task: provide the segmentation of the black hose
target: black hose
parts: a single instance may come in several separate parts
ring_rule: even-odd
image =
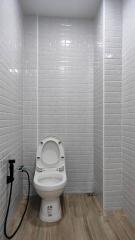
[[[24,212],[20,221],[16,229],[13,234],[9,235],[7,233],[7,222],[9,211],[11,200],[12,192],[13,182],[11,182],[10,192],[9,197],[8,205],[5,218],[4,225],[4,235],[5,235],[7,239],[12,239],[15,235],[19,229],[21,225],[24,218],[25,214],[26,213],[29,201],[30,193],[30,179],[29,174],[26,169],[22,169],[22,172],[25,172],[27,174],[28,180],[28,192],[26,206]]]

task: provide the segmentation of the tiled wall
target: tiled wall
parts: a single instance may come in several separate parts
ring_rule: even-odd
[[[23,137],[24,149],[24,162],[33,170],[35,165],[36,143],[36,125],[37,123],[38,137],[39,141],[49,135],[54,135],[59,137],[63,140],[66,154],[66,164],[68,179],[66,190],[72,192],[92,192],[94,184],[93,161],[93,63],[94,59],[93,32],[93,24],[87,20],[71,20],[39,17],[38,22],[38,28],[36,23],[29,17],[25,19],[25,57],[25,67],[26,77],[24,77],[24,102],[23,106],[24,118],[24,128],[25,128]],[[38,35],[38,41],[37,58],[36,55],[36,42],[35,35]],[[38,76],[35,68],[36,64],[38,60]],[[38,111],[37,113],[36,102],[38,98]],[[35,83],[38,78],[38,86]],[[38,90],[36,94],[36,90],[37,86]],[[38,115],[38,120],[35,116]],[[38,29],[38,34],[36,32]]]
[[[37,149],[37,17],[31,16],[27,17],[26,15],[24,18],[24,41],[23,62],[23,161],[24,165],[28,167],[32,173],[31,180],[34,172],[35,166],[35,157]],[[25,176],[24,178],[24,193],[26,193],[27,189],[27,180]]]
[[[135,19],[135,0],[124,1],[123,12],[123,84],[122,86],[123,94],[122,98],[123,102],[123,107],[122,136],[123,136],[122,141],[123,175],[123,207],[128,215],[130,220],[135,224],[135,23],[134,25]]]
[[[98,13],[95,20],[95,31],[96,29],[95,36],[95,44],[94,71],[94,168],[95,188],[95,192],[99,201],[102,206],[103,204],[103,3],[101,0],[101,3],[99,7]]]
[[[121,208],[122,204],[122,169],[121,146],[121,94],[122,72],[122,0],[105,0],[101,2],[101,8],[99,9],[99,13],[96,20],[96,34],[95,63],[94,96],[94,106],[95,116],[94,120],[95,126],[94,156],[95,170],[95,188],[97,196],[101,204],[103,203],[103,208],[106,210]]]
[[[21,85],[21,64],[22,56],[21,58],[22,42],[22,17],[19,5],[17,0],[1,0],[0,7],[0,239],[3,239],[3,224],[5,216],[5,212],[7,205],[8,193],[9,187],[6,183],[7,171],[7,161],[10,159],[16,159],[16,167],[22,163],[22,106],[21,108],[22,101],[21,94],[22,96]],[[12,211],[16,205],[20,195],[22,187],[21,186],[21,175],[15,170],[15,178],[13,194],[12,203]]]
[[[122,170],[121,147],[121,94],[122,72],[122,0],[105,0],[105,12],[104,10],[105,17],[104,48],[104,163],[103,161],[104,167],[104,184],[104,209],[113,209],[121,207],[122,187]]]

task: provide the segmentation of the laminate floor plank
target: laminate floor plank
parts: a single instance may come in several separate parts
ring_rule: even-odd
[[[63,211],[63,216],[62,220],[56,223],[45,223],[40,220],[38,215],[39,213],[40,199],[37,197],[31,197],[27,213],[20,229],[16,235],[12,240],[135,240],[135,228],[131,225],[126,216],[122,211],[117,211],[107,217],[103,216],[102,210],[97,202],[96,198],[92,196],[92,197],[85,194],[64,194]],[[19,206],[18,210],[13,220],[12,225],[12,231],[16,227],[23,211],[25,204],[23,200]]]

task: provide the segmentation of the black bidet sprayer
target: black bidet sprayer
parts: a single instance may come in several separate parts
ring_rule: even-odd
[[[7,222],[9,211],[11,200],[12,192],[14,177],[14,166],[15,160],[11,160],[7,161],[9,162],[9,170],[10,174],[11,175],[7,176],[7,184],[11,183],[10,188],[9,198],[8,202],[6,214],[4,224],[4,235],[5,235],[7,239],[12,239],[15,235],[19,229],[21,225],[28,207],[30,192],[30,179],[28,171],[25,169],[23,165],[18,168],[18,169],[20,172],[24,172],[27,176],[28,180],[28,193],[27,197],[26,206],[20,221],[15,231],[10,235],[7,234]]]
[[[12,160],[7,161],[9,162],[9,168],[10,176],[7,176],[7,184],[13,182],[14,180],[14,166],[15,160],[14,159]]]

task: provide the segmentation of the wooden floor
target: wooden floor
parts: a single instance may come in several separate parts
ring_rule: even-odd
[[[96,202],[94,197],[90,197],[85,194],[66,194],[64,197],[64,205],[65,207],[63,219],[59,223],[47,224],[41,222],[38,216],[40,202],[38,198],[33,198],[31,199],[27,213],[21,228],[13,240],[135,240],[135,229],[131,226],[126,217],[122,212],[118,211],[108,217],[103,217],[102,212],[98,206]],[[23,203],[20,208],[16,215],[12,230],[19,221],[20,215],[23,210]]]

